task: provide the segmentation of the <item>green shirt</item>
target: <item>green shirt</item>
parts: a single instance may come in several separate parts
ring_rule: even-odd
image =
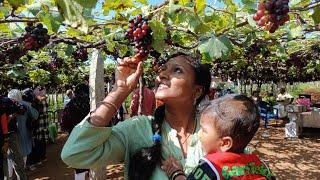
[[[74,128],[62,150],[61,157],[64,162],[68,165],[75,168],[95,168],[108,165],[108,164],[125,163],[125,178],[127,180],[129,160],[132,155],[138,150],[143,147],[150,147],[153,143],[153,135],[151,125],[152,116],[137,116],[119,123],[112,127],[96,127],[89,123],[86,118]],[[198,133],[200,128],[199,123],[199,118],[196,118],[197,120],[195,133],[188,138],[189,145],[188,147],[187,158],[184,158],[179,143],[176,130],[172,129],[167,122],[164,122],[162,128],[162,157],[167,159],[170,155],[179,160],[183,167],[186,174],[189,174],[198,163],[199,159],[203,156],[200,141],[198,141]],[[159,180],[160,179],[168,179],[164,171],[161,170],[159,164],[155,170],[151,179]]]

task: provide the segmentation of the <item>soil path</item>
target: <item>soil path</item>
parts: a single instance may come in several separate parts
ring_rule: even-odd
[[[304,138],[300,139],[288,140],[284,139],[284,123],[278,124],[277,126],[271,123],[271,127],[267,130],[261,127],[249,146],[254,152],[260,155],[260,157],[268,161],[270,166],[277,178],[281,180],[290,179],[318,179],[320,176],[320,129],[307,130]],[[30,179],[43,180],[49,179],[52,180],[74,180],[73,169],[66,166],[62,161],[60,157],[61,150],[67,138],[67,134],[59,134],[56,143],[48,145],[48,151],[47,153],[48,161],[37,167],[37,169],[33,171],[28,172]],[[123,179],[123,167],[121,164],[106,167],[106,172],[108,179]],[[270,135],[268,138],[262,135],[266,132]]]

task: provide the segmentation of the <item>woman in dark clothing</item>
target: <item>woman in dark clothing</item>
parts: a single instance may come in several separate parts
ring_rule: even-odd
[[[89,89],[88,85],[84,84],[78,84],[75,88],[75,95],[66,105],[62,113],[61,121],[61,125],[62,129],[66,131],[70,134],[72,130],[81,120],[85,118],[88,114],[90,110],[90,106]],[[84,180],[88,169],[75,169],[75,180]]]

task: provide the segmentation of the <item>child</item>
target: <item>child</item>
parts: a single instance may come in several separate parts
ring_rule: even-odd
[[[177,161],[171,157],[162,163],[162,169],[168,174],[169,178],[177,180],[182,179],[200,179],[204,180],[223,179],[271,179],[273,176],[269,169],[261,162],[257,155],[251,154],[244,154],[244,150],[255,134],[259,126],[260,120],[258,108],[252,99],[244,95],[227,95],[225,96],[209,102],[202,112],[200,122],[201,128],[199,134],[199,138],[201,142],[205,157],[201,159],[197,167],[186,177]]]

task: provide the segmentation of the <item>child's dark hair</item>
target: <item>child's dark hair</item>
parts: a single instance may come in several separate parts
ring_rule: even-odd
[[[202,111],[201,116],[206,116],[215,120],[213,124],[217,130],[220,137],[230,136],[233,140],[233,145],[229,151],[237,153],[243,153],[244,148],[246,147],[253,137],[257,131],[259,127],[260,119],[259,111],[257,106],[252,99],[244,95],[227,95],[220,98],[211,101],[209,105]]]
[[[139,150],[130,158],[129,165],[129,174],[128,176],[130,180],[145,180],[150,179],[153,173],[156,166],[160,161],[161,157],[161,141],[154,141],[153,146],[143,148]],[[195,73],[195,83],[203,87],[202,95],[197,99],[197,105],[202,100],[209,90],[211,81],[211,76],[210,72],[209,67],[199,63],[190,64],[194,67]],[[165,105],[156,108],[154,115],[154,118],[152,122],[152,126],[153,134],[157,133],[161,135],[161,130],[165,115]],[[190,56],[183,53],[178,53],[173,55],[168,59],[171,59],[179,56],[183,56],[186,60],[194,62],[194,58]]]

